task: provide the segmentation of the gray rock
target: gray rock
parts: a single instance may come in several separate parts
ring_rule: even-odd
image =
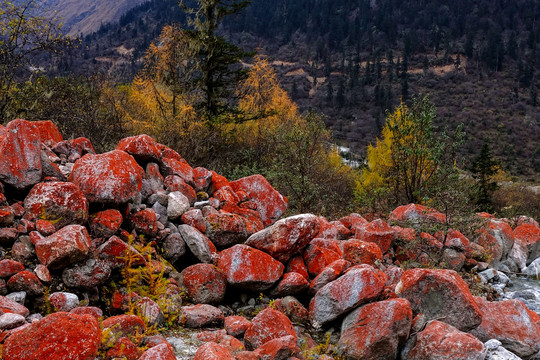
[[[540,258],[537,258],[528,266],[526,268],[523,272],[529,277],[535,278],[536,279],[540,279]]]
[[[62,278],[67,287],[83,288],[87,289],[95,287],[104,283],[109,277],[111,273],[111,267],[104,262],[96,259],[89,259],[83,264],[78,264],[71,268],[67,268],[63,271]]]
[[[171,192],[168,196],[167,215],[171,220],[175,220],[179,218],[182,214],[190,209],[189,199],[179,191]]]
[[[148,326],[152,326],[161,324],[165,319],[162,311],[159,305],[155,302],[149,298],[145,297],[135,303],[136,310],[138,309],[137,313],[144,319]]]
[[[168,235],[165,240],[162,247],[163,253],[163,257],[168,260],[171,264],[175,263],[178,259],[184,255],[186,251],[186,246],[184,241],[182,237],[179,233],[173,233]]]
[[[152,209],[156,214],[158,218],[158,220],[161,224],[166,225],[168,221],[167,208],[159,203],[160,202],[156,202],[152,207]]]
[[[19,314],[11,313],[5,313],[0,316],[0,329],[5,330],[11,329],[24,325],[26,322],[25,317]]]
[[[213,263],[213,252],[211,248],[211,243],[209,239],[203,234],[193,227],[185,224],[178,226],[178,230],[184,241],[190,250],[201,262],[208,263]]]
[[[521,360],[520,357],[507,350],[503,347],[501,342],[495,339],[491,339],[484,344],[487,350],[485,360]]]
[[[518,242],[515,242],[514,245],[510,251],[508,255],[508,258],[514,261],[518,268],[522,271],[526,268],[526,263],[528,255],[528,251],[521,246]]]
[[[27,293],[23,291],[19,291],[17,292],[13,292],[6,295],[5,297],[22,305],[24,305],[26,299]]]

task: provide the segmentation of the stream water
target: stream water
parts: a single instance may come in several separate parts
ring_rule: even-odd
[[[526,304],[528,308],[540,314],[540,278],[523,277],[515,276],[510,278],[511,282],[504,288],[503,298],[508,299],[517,299],[521,300]]]

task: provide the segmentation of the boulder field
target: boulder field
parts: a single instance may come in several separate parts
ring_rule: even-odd
[[[261,174],[230,181],[212,170],[191,166],[177,152],[146,135],[123,138],[113,151],[97,155],[87,138],[64,140],[53,122],[16,120],[0,127],[0,341],[3,360],[131,360],[170,359],[221,360],[398,359],[407,360],[540,359],[540,316],[519,300],[499,300],[492,296],[511,283],[508,273],[538,274],[540,267],[540,229],[536,220],[522,217],[515,223],[483,213],[477,215],[481,228],[468,238],[457,229],[447,229],[444,213],[414,203],[396,208],[387,219],[368,220],[354,213],[334,221],[308,213],[285,217],[288,201]],[[472,286],[491,290],[489,299],[481,296]],[[194,350],[186,350],[186,335]],[[460,275],[468,272],[467,282]]]

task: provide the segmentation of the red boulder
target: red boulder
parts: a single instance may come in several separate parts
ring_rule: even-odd
[[[51,269],[60,269],[85,258],[89,252],[90,242],[90,237],[85,227],[78,225],[68,225],[50,236],[39,240],[35,247],[36,254],[40,262]]]
[[[119,141],[117,145],[116,150],[121,150],[126,152],[131,155],[136,159],[143,162],[153,160],[159,160],[161,157],[161,151],[157,142],[151,137],[147,135],[143,134],[139,135],[125,138]]]
[[[386,223],[383,220],[377,219],[356,229],[355,238],[365,241],[369,242],[373,242],[377,244],[380,248],[383,253],[385,253],[391,248],[394,241],[397,235],[396,230],[391,227]]]
[[[274,339],[289,335],[293,336],[294,340],[297,341],[297,336],[293,326],[290,320],[287,316],[280,312],[271,308],[266,308],[257,315],[252,321],[251,327],[245,332],[244,339],[246,343],[246,347],[253,349],[257,348]]]
[[[213,265],[200,263],[188,267],[181,272],[181,276],[189,297],[193,303],[198,304],[204,303],[206,304],[219,303],[224,299],[226,288],[226,278],[222,271]]]

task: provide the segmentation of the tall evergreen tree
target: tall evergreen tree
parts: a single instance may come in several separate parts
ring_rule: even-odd
[[[471,168],[472,174],[476,182],[476,203],[478,207],[478,210],[490,212],[493,210],[492,197],[492,193],[496,190],[498,186],[496,182],[491,179],[498,172],[498,163],[494,158],[491,152],[491,148],[487,142],[484,142],[480,152],[474,161]]]

